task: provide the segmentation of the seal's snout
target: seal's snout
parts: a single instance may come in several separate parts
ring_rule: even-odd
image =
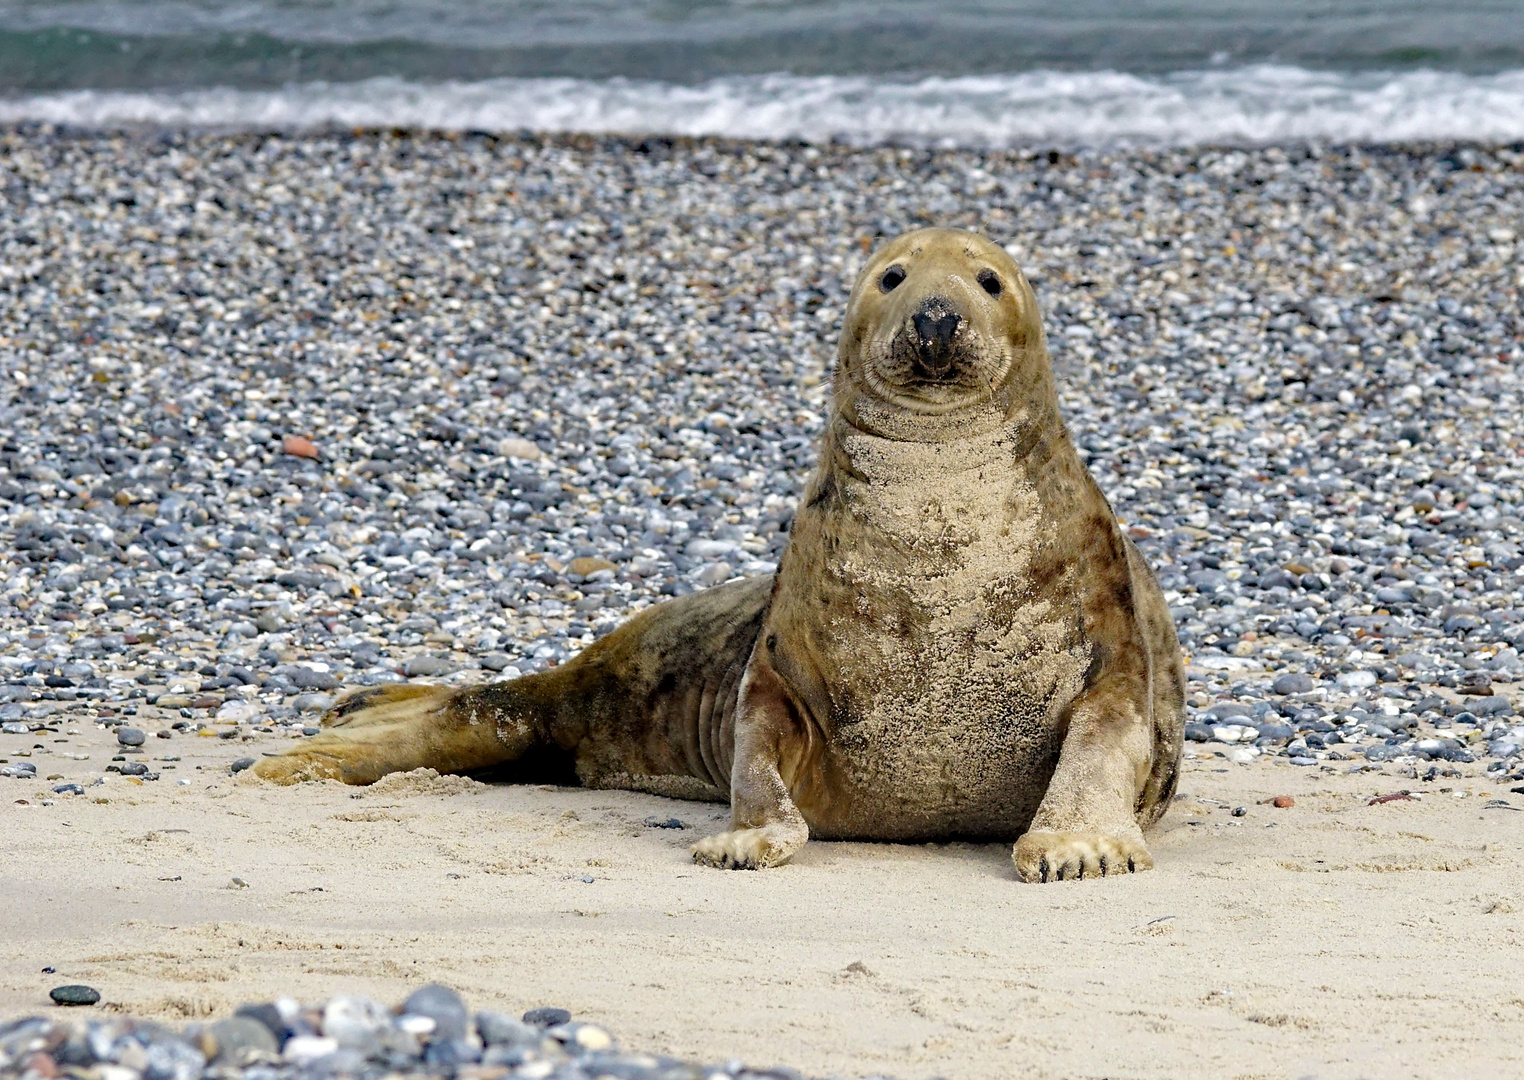
[[[963,322],[961,316],[940,298],[932,298],[923,304],[912,316],[911,321],[914,332],[915,344],[913,365],[917,375],[923,378],[943,378],[950,372],[953,366],[955,340]]]

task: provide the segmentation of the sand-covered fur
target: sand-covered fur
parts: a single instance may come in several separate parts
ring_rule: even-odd
[[[1049,880],[1143,869],[1153,864],[1141,835],[1173,793],[1181,746],[1184,673],[1160,589],[1077,456],[1061,420],[1035,296],[1005,251],[970,232],[925,229],[899,238],[876,253],[862,272],[847,310],[825,445],[776,577],[713,589],[647,611],[561,668],[494,686],[457,691],[396,687],[350,697],[324,718],[330,731],[257,769],[277,781],[324,776],[362,784],[399,769],[481,770],[547,751],[568,754],[584,784],[730,799],[733,828],[694,846],[696,859],[717,866],[762,867],[786,861],[809,837],[896,840],[1016,837],[1015,866],[1023,880]]]

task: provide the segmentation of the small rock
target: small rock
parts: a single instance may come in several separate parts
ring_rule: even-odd
[[[281,1005],[274,1003],[247,1003],[236,1008],[234,1015],[238,1017],[245,1017],[263,1025],[279,1043],[292,1033],[288,1026],[286,1015],[282,1011]],[[286,1004],[294,1008],[295,1003],[287,999]]]
[[[335,995],[324,1006],[322,1031],[324,1036],[335,1040],[340,1047],[347,1047],[370,1053],[379,1048],[381,1033],[391,1026],[391,1014],[383,1005],[371,999],[356,995]]]
[[[1479,672],[1469,672],[1461,678],[1460,692],[1466,695],[1486,697],[1493,694],[1493,687],[1489,676]],[[1481,674],[1481,678],[1472,677]]]
[[[275,1055],[279,1053],[279,1046],[275,1036],[266,1025],[251,1017],[235,1015],[215,1022],[207,1029],[214,1043],[214,1062],[242,1067],[261,1054]]]
[[[500,673],[512,664],[511,658],[503,653],[491,653],[480,658],[479,664],[484,669]]]
[[[532,461],[540,459],[543,455],[539,447],[534,443],[521,438],[507,438],[499,441],[497,445],[497,452],[503,456]]]
[[[436,1036],[427,1046],[423,1055],[423,1060],[426,1065],[440,1071],[451,1072],[458,1066],[478,1062],[481,1058],[480,1050],[461,1038],[448,1038]]]
[[[432,1017],[410,1014],[404,1014],[396,1018],[395,1025],[398,1030],[417,1039],[426,1039],[432,1036],[437,1025]]]
[[[685,824],[679,819],[675,817],[662,818],[658,816],[644,818],[643,824],[648,827],[664,829],[682,829],[686,828]]]
[[[244,757],[234,761],[230,766],[232,774],[238,774],[250,768],[255,764],[257,759],[253,757]]]
[[[540,1030],[506,1014],[485,1011],[477,1014],[476,1021],[477,1030],[483,1043],[487,1045],[518,1045],[529,1046],[538,1045],[540,1038]]]
[[[312,692],[298,695],[291,700],[290,704],[300,711],[308,712],[313,711],[322,712],[331,707],[335,698],[330,694]]]
[[[1247,816],[1248,812],[1248,808],[1245,806],[1235,806],[1231,812],[1232,816],[1241,818]]]
[[[700,584],[706,586],[714,586],[729,580],[733,573],[733,569],[729,563],[721,561],[706,566],[697,576],[696,581]]]
[[[288,435],[283,438],[282,445],[283,454],[314,460],[320,456],[317,446],[309,439],[303,436],[295,435]]]
[[[1373,671],[1359,670],[1338,675],[1336,680],[1339,686],[1347,690],[1354,690],[1368,688],[1376,684],[1378,677]]]
[[[1295,807],[1295,801],[1293,797],[1284,795],[1273,798],[1271,802],[1274,807],[1283,809]]]
[[[122,727],[117,730],[116,736],[119,744],[125,746],[143,746],[146,740],[146,733],[140,729],[129,727]]]
[[[1279,695],[1285,695],[1309,692],[1315,688],[1311,677],[1303,673],[1288,673],[1280,676],[1272,683],[1272,691]]]
[[[524,1023],[542,1028],[558,1026],[569,1023],[572,1015],[569,1011],[562,1008],[550,1007],[538,1007],[526,1011],[521,1018]]]
[[[567,566],[567,572],[586,578],[601,571],[615,571],[616,565],[612,562],[603,558],[585,556],[572,559]]]
[[[446,659],[439,657],[425,655],[413,657],[406,661],[403,668],[404,674],[410,677],[423,676],[440,676],[449,674],[456,670],[455,664]]]
[[[50,992],[50,997],[56,1004],[66,1006],[87,1006],[97,1004],[101,999],[100,992],[91,987],[80,984],[71,984],[53,988]]]
[[[454,990],[439,984],[429,984],[412,993],[404,1002],[401,1008],[402,1013],[429,1017],[435,1021],[436,1027],[435,1033],[436,1039],[457,1041],[466,1039],[469,1014],[461,997]]]
[[[596,1053],[610,1049],[613,1045],[613,1039],[605,1030],[595,1025],[583,1023],[575,1024],[568,1023],[551,1027],[546,1033],[565,1046],[574,1047],[583,1053]]]
[[[305,690],[327,691],[336,689],[339,685],[339,679],[331,673],[318,671],[310,668],[298,666],[292,669],[287,676],[294,685]]]
[[[245,724],[259,715],[259,706],[250,701],[225,701],[216,712],[216,718],[227,724]]]
[[[156,1038],[146,1046],[146,1059],[143,1070],[146,1080],[198,1080],[206,1063],[206,1058],[200,1050],[180,1038],[170,1037],[166,1038]]]
[[[313,1078],[343,1078],[360,1076],[365,1068],[367,1055],[359,1049],[342,1047],[332,1053],[308,1063],[305,1076]]]
[[[305,1035],[298,1035],[287,1040],[282,1050],[282,1056],[285,1061],[301,1066],[309,1064],[339,1049],[337,1041],[331,1038]]]

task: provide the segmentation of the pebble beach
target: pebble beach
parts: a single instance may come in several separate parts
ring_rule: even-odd
[[[1026,269],[1043,307],[1066,419],[1083,457],[1164,586],[1189,664],[1187,758],[1270,793],[1326,782],[1415,795],[1443,790],[1523,809],[1524,479],[1518,367],[1524,359],[1524,150],[1470,145],[983,151],[361,131],[280,136],[141,131],[106,134],[24,125],[0,132],[0,803],[8,820],[60,814],[129,783],[159,799],[245,785],[248,764],[316,731],[317,718],[344,687],[417,679],[463,685],[559,664],[646,605],[775,567],[821,431],[841,313],[856,271],[879,238],[931,223],[978,229],[1005,245]],[[102,1080],[181,1080],[117,1064]]]

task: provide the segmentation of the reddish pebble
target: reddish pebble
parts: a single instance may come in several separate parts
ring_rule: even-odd
[[[1273,806],[1279,808],[1290,808],[1295,805],[1295,801],[1293,797],[1287,796],[1277,796],[1272,801]]]
[[[283,452],[288,455],[312,459],[318,458],[319,454],[317,447],[311,440],[305,437],[296,435],[286,435],[283,440]]]
[[[54,1059],[47,1053],[39,1051],[32,1054],[21,1062],[20,1075],[30,1075],[50,1080],[60,1076],[60,1071]]]

